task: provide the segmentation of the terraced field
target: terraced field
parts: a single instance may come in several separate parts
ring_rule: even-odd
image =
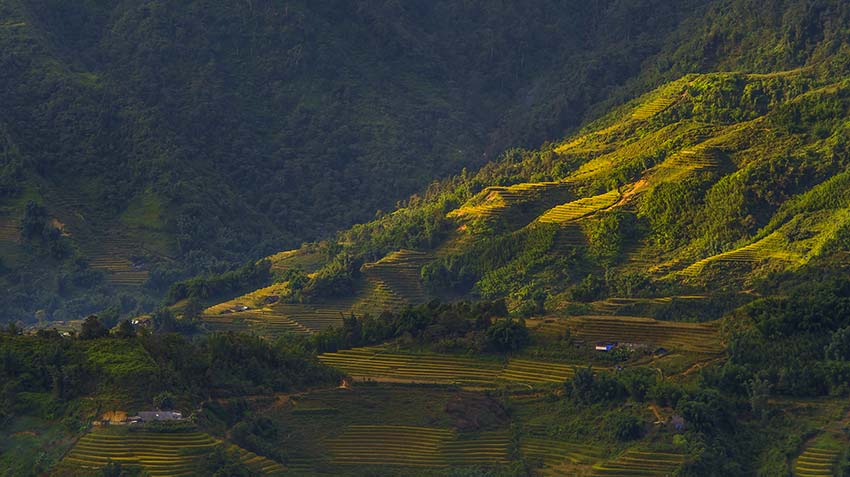
[[[684,91],[684,85],[681,80],[672,84],[666,88],[656,97],[642,104],[635,109],[632,114],[632,118],[636,120],[645,120],[667,109],[676,103],[681,98]]]
[[[695,169],[713,169],[721,166],[720,158],[717,150],[709,146],[703,144],[690,149],[684,149],[669,159],[670,163],[674,165]]]
[[[622,309],[638,305],[647,305],[662,306],[667,305],[676,300],[685,301],[696,301],[705,300],[707,297],[703,295],[685,295],[681,296],[677,296],[650,298],[627,298],[613,297],[605,300],[593,302],[591,308],[595,314],[606,315],[617,315]]]
[[[60,463],[57,470],[100,469],[110,461],[129,466],[141,466],[148,476],[173,476],[192,475],[199,464],[221,442],[202,432],[180,432],[158,433],[145,431],[141,429],[96,429],[82,437]],[[286,470],[283,465],[234,445],[227,445],[228,450],[236,452],[244,464],[259,475],[272,476],[284,475]]]
[[[786,241],[782,233],[777,231],[762,239],[749,245],[734,250],[709,257],[692,264],[678,273],[682,275],[693,278],[699,276],[707,265],[718,262],[737,263],[752,263],[770,259],[791,262],[798,262],[803,258],[786,249]]]
[[[527,459],[541,462],[546,470],[550,470],[551,475],[568,475],[568,470],[563,467],[576,466],[588,466],[601,460],[604,453],[602,449],[588,445],[570,442],[560,441],[539,437],[528,437],[520,440],[520,449]]]
[[[526,204],[555,201],[568,194],[567,184],[562,182],[539,182],[535,183],[523,183],[510,186],[496,186],[488,187],[478,194],[466,204],[461,207],[450,212],[447,217],[469,220],[474,219],[494,220],[503,217],[513,209]]]
[[[616,189],[603,194],[570,202],[553,208],[549,210],[539,217],[537,220],[543,223],[552,223],[561,224],[579,219],[611,206],[615,204],[621,195]]]
[[[122,229],[120,225],[112,224],[93,214],[88,214],[88,200],[78,191],[67,188],[52,187],[50,195],[45,198],[49,212],[57,217],[64,229],[81,247],[82,254],[86,257],[91,268],[104,272],[107,282],[120,286],[136,287],[142,285],[148,278],[149,272],[142,263],[133,261],[134,257],[153,254],[142,243],[129,237]],[[62,195],[56,194],[61,189]]]
[[[341,435],[329,441],[328,446],[334,463],[341,465],[387,465],[413,467],[432,467],[439,468],[466,465],[490,465],[507,462],[510,439],[506,433],[485,433],[473,439],[459,439],[455,431],[449,429],[407,426],[358,425],[348,427]]]
[[[632,477],[636,476],[661,477],[672,475],[685,461],[684,454],[630,450],[622,454],[617,459],[594,465],[591,473],[591,477]]]
[[[384,379],[413,382],[493,386],[504,384],[538,385],[563,382],[573,376],[575,365],[520,359],[511,359],[505,362],[463,356],[428,354],[407,354],[390,352],[376,347],[374,348],[358,348],[320,355],[320,359],[326,364],[339,368],[355,377],[380,380]]]
[[[512,382],[526,384],[538,384],[561,383],[573,376],[576,365],[572,364],[566,364],[520,359],[509,359],[507,366],[498,376],[499,381]]]
[[[277,462],[262,456],[253,453],[240,447],[233,445],[228,446],[229,451],[238,453],[241,462],[245,465],[252,471],[260,475],[272,477],[287,475],[287,468]]]
[[[400,250],[391,253],[377,262],[366,264],[362,267],[362,272],[370,282],[376,287],[387,291],[388,298],[398,298],[408,303],[424,303],[427,299],[426,293],[420,279],[420,269],[433,258],[432,254],[410,250]]]
[[[332,353],[326,353],[319,356],[320,360],[326,364],[339,368],[356,377],[376,379],[385,378],[415,382],[472,384],[479,385],[493,385],[496,376],[504,366],[499,362],[459,356],[443,355],[418,355],[387,352],[379,348],[356,348]]]
[[[323,256],[321,252],[307,249],[298,249],[294,250],[283,251],[265,258],[271,262],[271,268],[272,272],[280,272],[289,269],[300,269],[307,273],[311,273],[316,271],[320,267],[324,260]]]
[[[602,316],[581,316],[552,322],[562,329],[568,327],[573,335],[589,342],[613,341],[623,343],[642,344],[653,347],[660,347],[706,353],[721,353],[724,348],[717,327],[709,324],[701,324],[661,321],[640,317]],[[552,326],[552,332],[557,327]]]
[[[0,215],[0,241],[17,242],[20,238],[20,229],[17,221],[5,216]]]
[[[833,476],[840,457],[840,451],[833,449],[814,445],[809,447],[795,460],[794,467],[794,475],[798,477],[822,477]]]
[[[96,430],[83,436],[61,462],[59,467],[70,468],[99,469],[111,461],[126,465],[142,466],[150,476],[172,476],[191,475],[201,459],[220,444],[207,434],[198,432],[156,433],[146,432],[114,432],[102,430]]]

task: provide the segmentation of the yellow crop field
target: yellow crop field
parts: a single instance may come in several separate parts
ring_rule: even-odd
[[[492,360],[464,356],[429,354],[409,354],[392,352],[376,347],[358,348],[319,355],[320,360],[326,364],[339,368],[357,378],[428,383],[461,384],[484,386],[496,386],[500,384],[535,385],[555,384],[562,383],[573,376],[575,365],[570,363],[557,363],[524,359]]]
[[[139,466],[150,476],[174,476],[193,475],[202,459],[222,443],[207,434],[200,432],[171,432],[163,433],[151,432],[140,429],[120,429],[113,427],[94,430],[83,436],[59,464],[59,469],[83,469],[98,470],[110,462],[114,462],[129,466]],[[244,464],[261,475],[277,476],[283,474],[285,469],[281,464],[232,445],[228,445],[229,450],[236,451]]]
[[[687,323],[662,321],[639,317],[605,316],[579,316],[555,322],[562,330],[568,326],[572,335],[590,342],[613,341],[623,343],[643,344],[652,347],[660,347],[706,353],[720,353],[724,348],[717,326],[710,324]]]
[[[591,477],[631,477],[635,476],[662,477],[670,475],[677,469],[682,466],[685,460],[684,455],[676,453],[628,450],[617,458],[603,463],[594,465],[591,473]]]
[[[507,433],[484,433],[468,439],[460,439],[457,433],[451,429],[408,426],[359,425],[348,427],[341,435],[329,441],[328,446],[334,463],[342,465],[389,465],[413,467],[445,467],[463,465],[490,465],[507,462],[510,439]]]
[[[592,197],[581,199],[557,206],[549,210],[537,219],[543,223],[555,223],[560,224],[576,220],[594,213],[600,210],[613,206],[619,199],[620,195],[617,190],[612,190],[603,194]]]

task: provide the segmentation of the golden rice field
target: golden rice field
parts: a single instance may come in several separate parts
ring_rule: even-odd
[[[795,253],[788,250],[786,246],[787,241],[781,232],[776,231],[760,240],[740,248],[703,259],[678,272],[682,275],[693,278],[699,276],[706,266],[713,263],[752,263],[769,259],[790,262],[798,262],[803,258]]]
[[[157,476],[174,476],[193,475],[200,462],[221,443],[207,434],[200,432],[173,432],[163,433],[149,432],[142,429],[119,429],[113,428],[97,428],[82,437],[59,464],[58,470],[68,469],[98,470],[111,461],[127,466],[138,466],[144,469],[146,475]],[[228,450],[237,452],[241,461],[252,470],[260,475],[274,476],[283,475],[285,470],[281,464],[233,445],[228,445]]]
[[[599,315],[544,320],[536,329],[543,334],[563,334],[566,328],[570,330],[571,335],[591,343],[612,341],[622,343],[627,343],[705,353],[721,353],[724,348],[717,326],[710,324],[689,323],[662,321],[641,317],[634,317]]]
[[[538,182],[536,183],[524,183],[507,186],[492,186],[486,188],[461,207],[450,212],[447,217],[462,219],[495,219],[501,217],[513,207],[522,204],[535,202],[565,194],[567,184],[563,182]]]
[[[696,301],[705,300],[707,297],[703,295],[683,295],[679,296],[648,298],[629,298],[613,297],[591,303],[591,308],[594,314],[603,315],[617,315],[619,311],[626,307],[638,305],[653,305],[660,306],[667,305],[675,301]]]
[[[420,279],[420,271],[423,266],[434,258],[432,254],[410,250],[400,250],[389,254],[377,262],[365,264],[361,269],[367,279],[380,284],[391,296],[395,296],[409,303],[422,303],[426,301],[426,293]]]
[[[327,443],[333,463],[340,465],[386,465],[412,467],[443,467],[473,465],[493,465],[507,462],[510,439],[507,433],[480,433],[473,438],[462,439],[453,429],[407,426],[369,425],[354,425],[345,429],[341,435],[332,439]]]
[[[533,462],[538,461],[543,464],[543,468],[552,470],[552,475],[556,475],[565,466],[573,466],[577,465],[586,466],[600,461],[604,454],[603,449],[585,444],[562,441],[539,437],[527,437],[520,440],[520,450],[527,459]]]
[[[581,199],[557,206],[549,210],[539,217],[538,221],[544,223],[553,223],[560,224],[576,220],[594,213],[600,210],[613,206],[618,201],[620,194],[616,189],[603,194],[592,197]]]
[[[500,384],[537,385],[562,383],[573,376],[575,365],[520,359],[510,359],[506,362],[465,356],[432,354],[408,354],[388,351],[378,347],[367,347],[322,354],[318,357],[323,363],[336,367],[357,378],[410,382],[488,386],[495,386]]]
[[[819,446],[810,446],[795,460],[794,467],[794,475],[798,477],[820,477],[833,476],[841,454],[838,450]]]
[[[685,87],[691,82],[689,77],[686,77],[674,82],[657,93],[656,97],[644,102],[635,108],[631,115],[634,120],[645,120],[673,106],[683,95],[685,91]]]
[[[685,459],[684,455],[677,453],[658,452],[648,451],[628,450],[617,458],[603,463],[595,464],[592,468],[591,477],[631,477],[635,476],[658,477],[665,477],[671,475],[684,464]]]

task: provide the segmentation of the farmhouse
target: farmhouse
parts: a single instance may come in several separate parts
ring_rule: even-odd
[[[617,343],[615,342],[600,342],[595,345],[595,350],[598,351],[604,352],[608,352],[612,350],[617,347]]]
[[[129,420],[127,421],[136,422],[171,421],[179,420],[183,420],[182,413],[174,411],[145,411],[137,413],[139,415],[127,419]]]

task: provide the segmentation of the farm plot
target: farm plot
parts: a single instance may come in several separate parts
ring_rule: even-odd
[[[520,450],[528,459],[542,463],[544,468],[556,468],[566,464],[577,465],[589,465],[599,461],[604,453],[602,449],[588,445],[536,437],[530,437],[520,440]]]
[[[212,451],[219,443],[207,434],[198,432],[156,433],[150,432],[112,432],[96,430],[81,438],[75,446],[60,463],[61,467],[69,468],[100,469],[110,461],[126,465],[142,466],[147,473],[153,476],[170,476],[191,475],[201,459]]]
[[[324,363],[338,368],[356,377],[428,383],[459,384],[490,386],[505,384],[541,385],[553,383],[562,383],[573,376],[575,365],[520,359],[511,359],[506,362],[461,356],[430,354],[409,354],[388,352],[380,348],[356,348],[318,356]]]
[[[636,476],[661,477],[672,475],[685,461],[684,455],[675,453],[629,450],[615,459],[604,463],[593,465],[591,477],[629,477]]]
[[[427,263],[433,259],[432,254],[410,250],[399,250],[388,255],[377,262],[366,264],[362,267],[362,271],[368,280],[383,287],[391,297],[397,297],[409,303],[424,303],[427,298],[426,293],[420,279],[420,269]]]
[[[709,257],[692,264],[678,273],[685,276],[693,278],[698,276],[708,264],[719,262],[736,263],[752,263],[769,259],[780,260],[788,262],[798,262],[803,258],[787,250],[785,237],[777,231],[749,245],[734,250]]]
[[[379,348],[358,348],[334,353],[326,353],[319,356],[320,360],[326,364],[339,368],[354,376],[375,379],[390,379],[414,382],[435,383],[449,383],[487,385],[493,385],[497,376],[503,367],[502,363],[460,356],[429,354],[408,354],[385,352]]]
[[[459,439],[457,433],[452,429],[407,426],[358,425],[348,427],[341,435],[328,441],[328,446],[334,463],[341,465],[390,465],[412,467],[443,467],[467,465],[492,465],[507,462],[510,439],[506,433],[485,433],[470,439]]]
[[[616,189],[603,194],[592,197],[580,199],[575,201],[560,205],[549,210],[539,217],[537,220],[543,223],[550,223],[561,224],[576,220],[594,213],[598,211],[614,205],[618,201],[620,194]]]
[[[498,376],[500,380],[525,384],[539,384],[562,383],[573,376],[576,365],[527,360],[523,359],[510,359],[506,367]]]
[[[128,466],[138,466],[144,469],[145,475],[158,476],[171,476],[194,475],[200,462],[222,443],[203,432],[174,432],[162,433],[150,432],[139,429],[97,429],[82,437],[60,463],[58,468],[70,470],[80,469],[95,470],[103,467],[111,461]],[[234,445],[227,445],[228,450],[236,453],[244,464],[259,475],[276,476],[284,475],[285,469],[283,465]]]
[[[560,321],[569,328],[573,335],[590,342],[613,341],[623,343],[643,344],[649,346],[661,346],[676,349],[707,353],[719,353],[724,349],[717,327],[709,324],[702,324],[660,321],[648,318],[616,316],[580,316]]]
[[[834,473],[841,453],[835,449],[814,445],[805,448],[805,451],[796,459],[794,467],[794,475],[798,477],[823,477],[835,475]]]
[[[536,183],[523,183],[510,186],[494,186],[486,188],[461,207],[448,213],[448,218],[495,220],[503,217],[513,208],[542,201],[552,200],[567,193],[567,184],[563,182],[540,182]]]
[[[634,120],[645,120],[650,118],[674,105],[682,96],[686,85],[690,82],[690,78],[687,77],[675,82],[657,92],[655,97],[644,102],[635,108],[631,115]]]

